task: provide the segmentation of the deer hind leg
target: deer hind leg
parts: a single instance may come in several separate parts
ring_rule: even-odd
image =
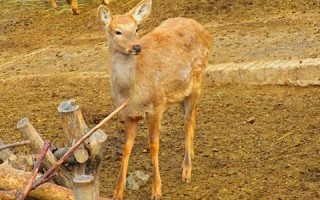
[[[113,198],[117,200],[122,200],[123,198],[123,194],[125,189],[126,183],[126,178],[128,167],[129,158],[131,153],[136,135],[138,120],[129,118],[128,117],[125,121],[125,129],[126,133],[125,134],[125,142],[123,146],[122,153],[122,158],[121,167],[116,187],[114,191]]]
[[[185,116],[184,114],[185,141],[185,153],[184,158],[182,164],[182,181],[188,183],[191,181],[192,161],[192,160],[194,156],[194,132],[196,124],[196,119],[197,101],[200,94],[200,89],[194,91],[190,94],[190,96],[186,97],[183,103]]]
[[[66,0],[70,3],[68,4],[71,4],[71,7],[74,15],[77,15],[81,13],[78,11],[78,0]]]
[[[161,198],[161,180],[159,166],[159,161],[158,157],[159,153],[159,146],[160,132],[161,120],[163,113],[164,109],[164,105],[161,105],[156,108],[153,114],[147,114],[147,120],[149,135],[149,144],[151,155],[152,162],[153,166],[152,190],[152,198],[153,200],[157,200]]]

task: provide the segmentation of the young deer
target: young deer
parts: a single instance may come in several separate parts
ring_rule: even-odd
[[[206,68],[207,56],[210,51],[211,37],[208,31],[204,29],[201,25],[194,20],[183,18],[172,18],[165,21],[158,27],[140,39],[137,36],[137,25],[149,16],[152,4],[152,0],[143,0],[138,5],[125,15],[112,16],[108,9],[104,6],[98,7],[98,18],[105,24],[109,46],[109,52],[111,56],[111,95],[117,106],[129,98],[131,98],[131,104],[126,108],[122,112],[126,134],[121,166],[120,172],[117,184],[113,195],[114,199],[123,199],[123,195],[126,183],[126,179],[129,157],[134,143],[138,121],[144,118],[148,126],[149,136],[149,144],[152,160],[153,167],[152,190],[152,199],[160,199],[161,195],[161,182],[158,163],[159,141],[161,119],[166,107],[168,103],[180,102],[184,105],[185,138],[185,153],[182,165],[182,181],[189,183],[191,178],[191,160],[194,155],[193,144],[196,115],[196,106],[200,92],[201,83]]]

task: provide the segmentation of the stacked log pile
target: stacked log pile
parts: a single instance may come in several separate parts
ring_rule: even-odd
[[[62,126],[63,132],[68,141],[68,147],[49,149],[43,150],[45,144],[50,146],[42,138],[30,122],[28,118],[23,118],[18,122],[17,127],[22,136],[26,141],[20,142],[15,145],[7,146],[0,140],[0,199],[6,200],[15,199],[22,199],[22,188],[30,187],[31,191],[26,194],[28,198],[32,198],[46,200],[67,200],[71,199],[82,200],[96,200],[101,199],[99,192],[99,174],[102,157],[107,136],[104,131],[99,128],[128,104],[129,100],[113,112],[106,118],[93,128],[89,129],[84,120],[79,106],[75,104],[75,100],[68,100],[59,105],[58,110],[61,116]],[[8,148],[12,146],[24,145],[28,144],[34,154],[39,155],[39,152],[43,154],[41,162],[38,155],[38,162],[42,163],[42,167],[45,172],[43,175],[39,174],[34,181],[31,177],[30,169],[35,168],[33,165],[36,156],[25,155],[21,156],[17,156],[11,152]]]

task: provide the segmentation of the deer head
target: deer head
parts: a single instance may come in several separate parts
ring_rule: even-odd
[[[135,7],[130,11],[124,15],[115,15],[114,17],[106,6],[102,5],[98,8],[98,17],[99,21],[105,25],[108,38],[109,44],[113,50],[123,54],[135,55],[139,54],[141,50],[141,46],[139,43],[138,34],[137,36],[138,24],[140,23],[148,17],[151,11],[152,0],[143,0]]]

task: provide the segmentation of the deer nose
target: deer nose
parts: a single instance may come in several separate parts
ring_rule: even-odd
[[[141,52],[141,45],[133,45],[133,50],[137,53]]]

